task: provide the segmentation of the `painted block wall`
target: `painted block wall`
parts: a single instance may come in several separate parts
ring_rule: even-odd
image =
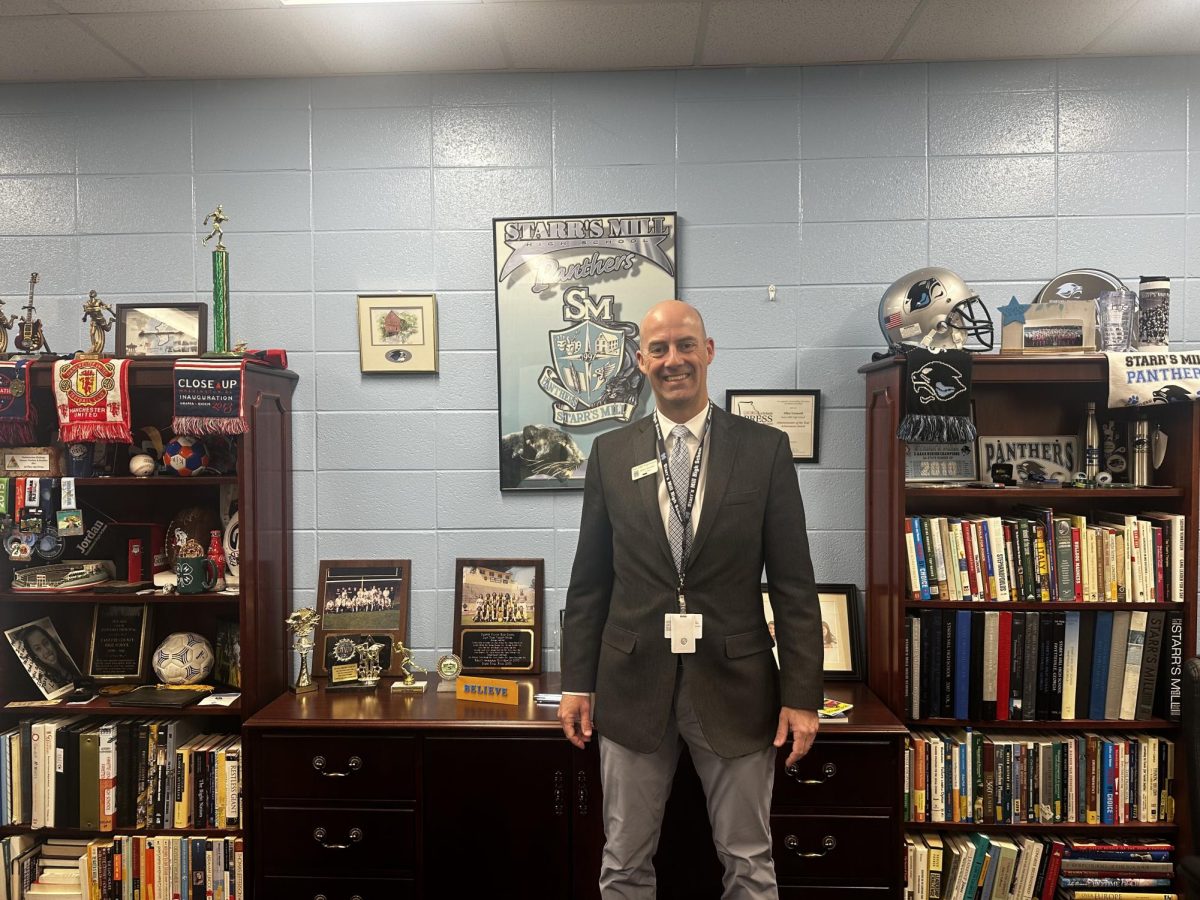
[[[212,300],[209,261],[199,222],[220,201],[229,215],[233,336],[257,346],[284,346],[301,378],[295,405],[295,606],[313,604],[320,558],[400,557],[413,559],[411,641],[426,664],[451,645],[454,558],[461,556],[544,557],[547,571],[547,668],[557,669],[557,618],[572,564],[581,499],[578,493],[499,494],[496,470],[495,335],[489,224],[492,216],[679,210],[680,295],[701,307],[719,349],[709,377],[712,396],[722,402],[726,388],[819,388],[823,395],[821,465],[798,467],[819,581],[863,583],[863,386],[855,369],[882,345],[875,313],[884,286],[922,264],[948,264],[971,282],[994,310],[1013,294],[1024,301],[1057,272],[1080,265],[1108,269],[1134,284],[1142,273],[1173,278],[1172,339],[1177,348],[1200,345],[1200,58],[1176,57],[624,73],[400,76],[187,83],[0,85],[0,295],[13,307],[24,298],[29,271],[40,271],[38,312],[56,349],[85,344],[79,305],[90,288],[107,301]],[[359,374],[354,301],[357,291],[436,291],[440,307],[441,375],[382,379]]]

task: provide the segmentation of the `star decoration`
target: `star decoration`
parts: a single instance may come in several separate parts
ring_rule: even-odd
[[[1018,323],[1025,324],[1025,312],[1030,308],[1031,304],[1020,304],[1014,294],[1011,298],[1008,304],[999,308],[1002,320],[1002,327],[1009,324]]]

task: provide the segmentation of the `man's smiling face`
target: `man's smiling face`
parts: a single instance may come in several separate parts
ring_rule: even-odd
[[[707,337],[700,314],[688,304],[677,300],[669,300],[658,304],[648,312],[642,323],[639,348],[637,358],[639,367],[650,383],[659,410],[676,422],[684,422],[698,414],[708,402],[706,373],[715,353],[714,341]]]

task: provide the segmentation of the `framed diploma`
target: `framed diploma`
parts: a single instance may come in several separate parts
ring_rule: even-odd
[[[141,683],[145,681],[150,612],[147,604],[128,605],[99,603],[95,606],[92,629],[87,653],[86,676],[97,681]]]
[[[794,463],[819,463],[820,390],[726,390],[726,408],[728,412],[777,428],[788,434]]]
[[[541,643],[544,582],[544,561],[540,559],[457,559],[456,570],[454,653],[461,659],[463,674],[521,673],[538,674],[541,670]]]

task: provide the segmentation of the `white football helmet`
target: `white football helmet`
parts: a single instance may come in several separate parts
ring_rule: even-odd
[[[906,348],[922,347],[935,352],[952,349],[982,352],[991,350],[993,345],[993,323],[989,312],[976,293],[954,271],[941,267],[926,267],[909,273],[896,281],[883,293],[878,314],[880,327],[890,348],[900,351]],[[977,343],[968,346],[971,339]]]

